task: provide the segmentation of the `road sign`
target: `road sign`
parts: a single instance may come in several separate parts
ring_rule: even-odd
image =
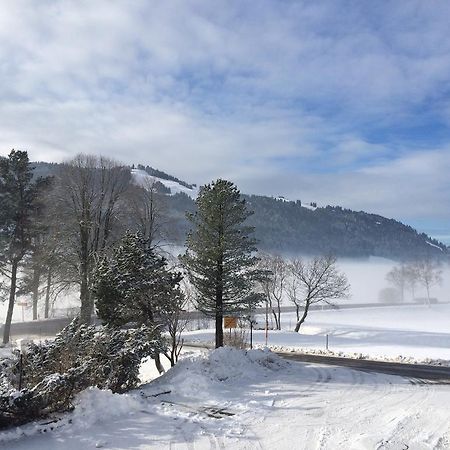
[[[224,319],[224,327],[227,328],[236,328],[237,326],[237,317],[225,316]]]

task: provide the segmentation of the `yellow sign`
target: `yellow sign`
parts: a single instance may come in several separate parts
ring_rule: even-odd
[[[225,316],[224,319],[224,327],[227,328],[236,328],[237,326],[237,317]]]

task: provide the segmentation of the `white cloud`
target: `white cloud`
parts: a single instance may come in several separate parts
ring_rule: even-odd
[[[380,212],[395,217],[450,215],[441,205],[448,201],[448,144],[425,151],[411,143],[377,140],[376,129],[420,122],[422,112],[450,124],[445,91],[450,73],[449,3],[443,2],[400,1],[395,3],[345,3],[337,1],[314,2],[262,1],[255,3],[232,1],[225,4],[200,1],[58,1],[6,0],[0,15],[0,155],[14,148],[28,149],[33,159],[62,160],[80,151],[107,154],[125,162],[140,162],[164,169],[190,181],[202,183],[219,176],[233,178],[247,192],[273,193]]]

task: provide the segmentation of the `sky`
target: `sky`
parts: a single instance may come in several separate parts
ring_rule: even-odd
[[[328,1],[246,0],[213,1],[177,0],[77,0],[2,0],[0,11],[0,155],[7,155],[12,148],[28,151],[32,160],[64,161],[80,152],[106,155],[125,163],[152,165],[190,183],[203,184],[219,177],[233,180],[243,192],[278,196],[363,210],[399,219],[450,244],[450,32],[450,2],[405,0],[368,2],[332,0]]]

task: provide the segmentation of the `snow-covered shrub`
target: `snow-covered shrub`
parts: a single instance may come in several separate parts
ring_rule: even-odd
[[[139,382],[138,374],[141,361],[144,357],[153,356],[165,349],[158,329],[144,326],[136,329],[117,329],[105,327],[98,330],[93,326],[80,325],[76,319],[51,341],[47,341],[40,344],[31,343],[21,357],[18,351],[4,370],[0,385],[0,427],[20,424],[51,413],[71,409],[74,395],[90,386],[122,393],[137,386]]]
[[[246,349],[248,345],[247,338],[247,333],[245,329],[240,327],[232,329],[231,334],[228,330],[224,332],[224,345],[226,346],[233,347],[239,349]]]

